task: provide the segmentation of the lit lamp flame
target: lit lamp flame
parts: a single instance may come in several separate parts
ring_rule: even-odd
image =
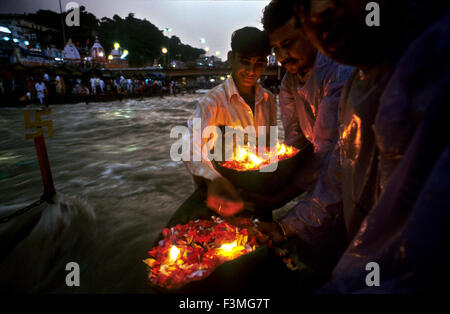
[[[263,160],[254,154],[253,153],[249,153],[249,160],[254,164],[256,165],[254,166],[259,166],[263,161]]]
[[[238,257],[242,255],[246,250],[245,246],[239,245],[238,246],[237,241],[233,241],[235,242],[224,244],[220,247],[218,254],[219,255],[223,256],[226,260],[230,260]]]
[[[244,147],[238,147],[236,151],[236,154],[233,159],[237,161],[245,161],[247,156],[248,152]]]
[[[226,251],[230,251],[237,246],[237,242],[235,240],[234,242],[226,244],[224,244],[220,247],[222,251],[223,250]]]
[[[285,154],[286,150],[285,145],[280,145],[279,142],[277,146],[278,154],[279,155]]]
[[[238,170],[254,170],[260,168],[261,166],[269,164],[272,160],[276,159],[281,160],[292,157],[294,155],[299,151],[294,148],[283,144],[277,143],[276,151],[271,151],[268,153],[259,156],[249,151],[249,147],[248,144],[243,146],[236,147],[236,150],[231,161],[227,161],[222,164],[225,167]]]
[[[180,251],[176,246],[172,246],[170,250],[169,257],[169,261],[173,263],[174,262],[176,261],[180,253]]]

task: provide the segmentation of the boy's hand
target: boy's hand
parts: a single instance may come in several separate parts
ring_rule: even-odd
[[[224,217],[228,217],[233,215],[239,212],[243,209],[244,205],[243,201],[234,187],[228,180],[223,177],[219,177],[207,183],[207,199],[206,203],[208,207],[215,211],[220,215]]]

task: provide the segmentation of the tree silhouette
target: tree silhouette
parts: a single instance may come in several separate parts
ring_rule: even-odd
[[[161,48],[169,43],[168,48],[170,52],[171,59],[179,59],[183,61],[187,61],[194,60],[206,52],[202,49],[196,48],[183,44],[177,36],[168,37],[164,36],[163,31],[159,29],[148,20],[135,18],[135,13],[129,13],[127,17],[123,18],[116,14],[112,18],[104,17],[99,19],[93,14],[87,11],[84,6],[80,6],[80,27],[69,27],[65,26],[66,39],[71,38],[75,44],[78,42],[83,48],[89,40],[91,46],[97,35],[107,54],[111,51],[115,42],[120,42],[121,48],[129,50],[128,60],[129,66],[141,66],[153,64],[153,59],[158,59],[161,55]],[[51,34],[44,33],[37,37],[43,45],[48,45],[52,44],[61,49],[63,48],[63,42],[61,30],[61,18],[60,14],[49,10],[40,10],[33,14],[28,14],[28,17],[38,23],[59,31]],[[67,13],[63,13],[64,20]]]

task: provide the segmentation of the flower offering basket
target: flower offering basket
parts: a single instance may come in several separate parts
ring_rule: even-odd
[[[221,162],[212,161],[215,169],[231,182],[235,187],[252,192],[259,193],[267,193],[272,194],[282,189],[292,178],[296,171],[303,161],[313,154],[313,149],[312,144],[308,143],[301,148],[300,148],[297,154],[289,158],[278,161],[277,168],[272,172],[264,172],[260,169],[256,170],[250,170],[242,171],[224,167]]]

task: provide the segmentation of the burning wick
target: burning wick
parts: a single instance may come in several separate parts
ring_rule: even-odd
[[[255,170],[260,168],[260,167],[270,163],[274,160],[281,160],[292,157],[293,155],[297,154],[298,150],[293,147],[281,143],[277,143],[276,149],[272,148],[268,151],[262,152],[258,155],[252,152],[254,150],[247,144],[240,146],[236,147],[236,151],[233,155],[233,159],[231,161],[227,161],[222,164],[222,166],[240,171],[241,170]]]
[[[217,253],[222,256],[227,260],[230,260],[238,257],[243,254],[243,251],[245,251],[245,247],[241,245],[238,245],[237,241],[233,241],[235,242],[224,244],[220,247],[220,251]]]
[[[253,164],[254,163],[257,167],[258,166],[264,161],[255,155],[251,153],[249,155],[249,158]]]
[[[226,251],[230,251],[237,246],[237,244],[235,240],[233,243],[223,244],[221,247],[222,250]]]
[[[176,246],[172,246],[170,250],[169,257],[169,261],[171,262],[175,262],[177,259],[180,253],[180,251]]]

